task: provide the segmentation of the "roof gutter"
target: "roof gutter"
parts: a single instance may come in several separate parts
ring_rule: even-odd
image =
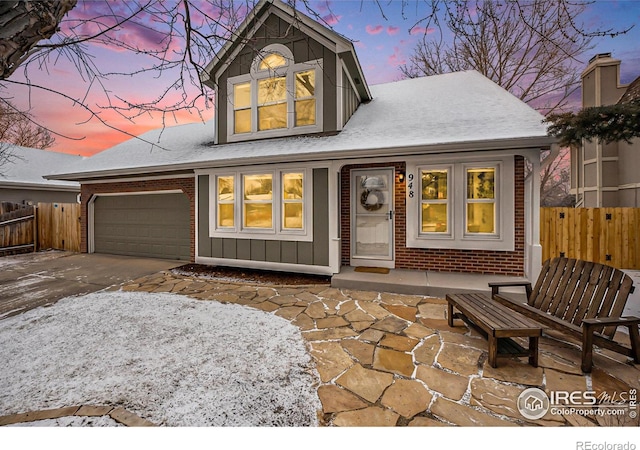
[[[201,169],[259,164],[280,163],[284,161],[291,162],[339,160],[358,158],[365,159],[394,156],[399,157],[427,154],[465,152],[494,150],[547,149],[558,140],[553,137],[538,137],[498,139],[485,141],[471,141],[441,144],[408,146],[409,147],[364,148],[349,150],[323,151],[307,153],[299,153],[295,155],[284,154],[267,156],[258,158],[254,157],[228,158],[216,160],[206,160],[181,163],[169,163],[160,165],[129,168],[110,169],[95,171],[47,175],[43,178],[54,180],[78,181],[99,178],[132,175],[143,175],[151,173],[162,173]]]

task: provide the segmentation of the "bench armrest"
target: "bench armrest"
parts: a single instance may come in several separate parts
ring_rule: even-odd
[[[509,281],[505,282],[498,282],[488,283],[489,287],[491,287],[492,291],[492,297],[499,293],[499,289],[502,287],[524,287],[526,292],[527,299],[529,299],[532,291],[532,286],[530,282],[524,281]]]
[[[640,324],[640,318],[633,316],[627,316],[623,317],[614,317],[598,318],[584,319],[581,323],[592,326],[596,325],[600,326],[617,325],[629,325]]]

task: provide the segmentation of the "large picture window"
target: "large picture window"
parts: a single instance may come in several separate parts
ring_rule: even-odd
[[[301,63],[295,63],[291,52],[286,46],[279,44],[272,44],[261,51],[254,61],[250,74],[233,77],[228,79],[229,102],[228,107],[228,140],[233,141],[316,132],[322,131],[322,104],[321,100],[322,84],[322,59]]]
[[[265,239],[303,240],[311,240],[311,190],[312,181],[308,175],[309,169],[294,168],[290,169],[285,167],[281,169],[273,169],[258,171],[254,168],[241,169],[231,172],[211,172],[210,197],[211,201],[210,228],[211,236]]]

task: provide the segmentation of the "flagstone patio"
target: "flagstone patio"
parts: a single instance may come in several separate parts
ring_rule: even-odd
[[[561,334],[558,339],[543,337],[540,344],[540,367],[534,368],[524,359],[502,359],[496,369],[487,364],[487,341],[459,320],[452,329],[446,322],[446,301],[429,297],[332,288],[326,285],[298,286],[266,286],[220,282],[166,272],[141,278],[121,288],[128,291],[169,292],[186,295],[197,299],[246,305],[285,318],[299,327],[314,359],[319,377],[318,393],[322,406],[319,416],[320,424],[329,426],[639,426],[638,415],[610,416],[547,413],[542,419],[530,420],[523,417],[515,406],[518,397],[525,388],[537,387],[547,391],[553,390],[606,392],[611,395],[629,392],[640,385],[640,367],[629,363],[621,355],[598,350],[594,356],[595,366],[593,374],[583,374],[580,369],[580,352],[577,346],[567,343]]]

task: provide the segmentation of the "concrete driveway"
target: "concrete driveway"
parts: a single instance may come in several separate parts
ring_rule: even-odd
[[[121,285],[144,276],[183,265],[185,262],[99,254],[85,254],[51,251],[4,257],[0,258],[0,319],[14,315],[36,307],[51,304],[64,297],[85,294]]]

